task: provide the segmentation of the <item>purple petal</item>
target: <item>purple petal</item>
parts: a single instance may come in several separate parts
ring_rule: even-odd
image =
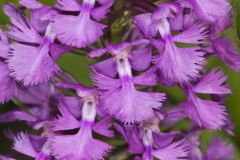
[[[161,3],[158,7],[156,11],[153,13],[152,17],[154,20],[158,20],[170,17],[173,17],[175,13],[176,14],[178,11],[180,6],[176,3],[172,2],[173,3],[164,2],[166,3]]]
[[[199,71],[202,67],[204,61],[203,57],[204,53],[200,51],[198,51],[199,47],[189,48],[177,48],[173,42],[167,41],[166,46],[164,52],[159,55],[155,60],[159,69],[164,77],[172,82],[184,82],[188,81],[192,78],[197,78],[195,77],[199,76]]]
[[[140,85],[151,86],[155,86],[158,80],[158,78],[155,72],[156,72],[156,69],[154,68],[150,68],[150,69],[138,76],[135,76],[134,79],[134,84]]]
[[[205,25],[201,23],[196,23],[198,24],[195,24],[183,32],[173,37],[173,40],[176,42],[188,43],[193,44],[200,44],[205,42],[201,41],[207,38],[207,31]]]
[[[160,93],[154,93],[142,92],[138,91],[131,87],[126,85],[122,88],[106,94],[103,100],[104,107],[105,107],[107,112],[123,122],[137,122],[145,120],[150,118],[154,116],[153,109],[157,109],[161,107],[161,103],[164,99],[164,94]]]
[[[154,25],[152,19],[152,15],[151,13],[147,13],[145,14],[141,14],[134,17],[133,22],[143,33],[147,38],[148,38],[155,36],[157,33],[157,29]]]
[[[23,111],[11,111],[13,112],[8,112],[0,115],[0,123],[4,123],[16,121],[17,120],[31,122],[35,122],[37,119],[33,116],[30,114]]]
[[[7,28],[9,29],[8,35],[12,38],[19,41],[29,43],[35,43],[39,44],[42,40],[42,38],[34,29],[28,22],[27,19],[14,5],[10,4],[5,4],[7,5],[4,5],[3,9],[6,15],[8,15],[13,25],[11,25]]]
[[[101,6],[97,8],[94,8],[91,12],[91,14],[95,20],[96,19],[98,21],[99,21],[105,18],[108,13],[111,6],[113,5],[114,1],[115,0],[110,0],[106,2],[106,3]]]
[[[28,134],[21,132],[21,133],[17,135],[14,139],[14,142],[13,149],[20,153],[27,155],[34,158],[35,156],[36,158],[37,153],[32,144],[28,135]]]
[[[97,0],[98,3],[102,5],[103,5],[109,2],[109,1],[113,1],[111,0]]]
[[[150,66],[151,62],[152,47],[151,49],[151,47],[147,47],[147,48],[142,50],[132,51],[131,54],[130,61],[132,69],[136,70],[137,71],[142,71],[146,69]]]
[[[10,50],[9,46],[8,39],[5,33],[0,29],[0,57],[6,59],[7,59],[9,50]]]
[[[218,56],[230,67],[234,70],[236,71],[240,71],[240,55],[236,49],[234,47],[232,42],[227,39],[223,37],[216,39],[211,42],[213,46],[213,48]]]
[[[25,86],[31,86],[36,85],[47,82],[55,73],[59,71],[58,67],[49,55],[49,45],[47,42],[38,47],[35,47],[17,43],[13,43],[11,46],[12,50],[12,52],[8,61],[9,67],[11,71],[11,75],[17,80],[23,82]]]
[[[169,146],[167,145],[171,145],[174,140],[174,139],[177,134],[177,132],[172,132],[168,133],[160,133],[156,134],[158,133],[153,133],[154,143],[154,145],[158,148],[163,148]]]
[[[103,48],[98,48],[100,49],[96,49],[92,51],[87,55],[91,58],[99,57],[103,55],[107,52],[107,49]]]
[[[52,135],[50,138],[53,154],[58,159],[102,159],[111,148],[111,146],[104,142],[94,139],[92,136],[91,126],[87,125],[89,124],[84,124],[76,135]]]
[[[215,94],[227,94],[231,93],[231,91],[227,85],[225,83],[227,78],[224,74],[220,69],[214,68],[210,73],[205,76],[193,87],[193,91],[198,93]]]
[[[18,92],[17,97],[22,103],[34,105],[42,105],[44,101],[45,102],[48,102],[50,98],[55,92],[55,90],[51,84],[47,83],[45,84],[32,87],[24,88],[25,87],[19,88],[18,87]]]
[[[191,101],[186,102],[182,104],[187,115],[201,127],[204,127],[208,129],[213,130],[221,129],[221,127],[225,125],[226,121],[226,115],[227,115],[225,107],[221,105],[216,102],[207,100],[202,100],[196,97],[196,99]]]
[[[79,11],[81,10],[81,6],[80,5],[77,1],[78,0],[56,0],[56,2],[55,7],[61,10],[66,11]]]
[[[197,20],[198,22],[198,19],[193,11],[193,10],[192,6],[188,0],[181,0],[176,2],[181,6],[181,7],[178,12],[178,13],[174,15],[174,17],[169,19],[169,21],[171,28],[172,31],[181,31],[187,29],[196,23]],[[186,14],[186,10],[190,12],[188,12]]]
[[[123,125],[123,126],[120,125],[116,123],[115,122],[114,127],[117,131],[118,132],[122,135],[127,143],[128,143],[129,147],[129,153],[132,154],[138,154],[143,152],[144,151],[144,147],[142,141],[141,136],[140,136],[138,127],[134,126]]]
[[[108,116],[104,118],[93,126],[93,130],[98,133],[107,137],[113,137],[114,135],[113,131],[112,131],[108,128],[111,128],[111,124],[110,122],[112,118],[111,116]]]
[[[19,3],[29,9],[37,9],[42,7],[44,6],[40,3],[36,1],[38,0],[19,0]]]
[[[105,60],[104,60],[93,65],[91,65],[91,68],[96,72],[112,78],[114,78],[117,74],[117,70],[115,66],[115,62],[113,58],[109,58]]]
[[[85,47],[97,41],[103,34],[103,30],[106,26],[102,24],[96,22],[90,19],[90,13],[87,12],[83,10],[80,14],[79,16],[61,15],[57,16],[54,20],[53,27],[54,32],[57,34],[57,38],[63,43],[70,46],[81,48],[81,47]]]
[[[71,48],[67,46],[59,44],[54,44],[56,43],[50,45],[50,52],[51,56],[54,61],[57,61],[61,56],[62,55],[67,52],[71,50]]]
[[[162,160],[176,160],[181,158],[188,157],[189,155],[189,145],[184,141],[186,140],[183,140],[173,143],[170,145],[164,148],[152,151],[152,154],[153,156]]]
[[[234,148],[231,144],[227,144],[224,140],[220,140],[216,137],[213,137],[211,142],[209,146],[208,147],[206,154],[206,156],[202,159],[205,160],[217,160],[224,159],[229,160],[234,158],[235,157],[234,154]]]
[[[121,81],[118,79],[113,79],[103,75],[96,73],[94,74],[92,74],[91,77],[92,79],[95,83],[98,88],[104,90],[114,90],[120,87],[121,85]]]
[[[211,34],[214,35],[219,33],[222,32],[229,27],[230,27],[231,23],[231,18],[232,14],[231,13],[231,9],[229,12],[225,17],[220,19],[213,24],[211,26]]]
[[[192,0],[189,2],[191,2],[194,8],[195,12],[198,16],[200,18],[205,21],[213,23],[220,19],[224,18],[224,16],[226,16],[231,8],[230,5],[230,3],[226,0],[211,0],[213,1],[205,0]]]
[[[0,74],[1,72],[0,77],[0,103],[4,103],[8,101],[14,96],[15,96],[17,92],[16,83],[13,78],[9,76],[9,70],[7,64],[4,63],[0,61]]]
[[[53,8],[49,7],[42,7],[37,9],[31,10],[30,19],[30,23],[36,31],[40,33],[46,31],[47,27],[52,19],[54,19],[52,18],[58,14]]]
[[[80,99],[79,101],[79,97],[69,97],[63,96],[65,97],[61,97],[61,101],[65,104],[66,104],[67,107],[69,111],[74,117],[79,118],[80,118],[82,114],[82,110],[81,109],[83,105],[83,103]]]
[[[80,123],[69,111],[66,105],[63,101],[59,101],[59,103],[58,108],[61,114],[62,115],[58,115],[57,119],[51,122],[50,123],[52,130],[55,131],[64,130],[68,130],[78,128],[80,127]]]

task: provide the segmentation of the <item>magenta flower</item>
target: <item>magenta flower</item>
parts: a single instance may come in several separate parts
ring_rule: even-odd
[[[49,145],[47,141],[46,143],[46,138],[36,136],[32,135],[28,135],[27,133],[20,132],[15,138],[14,136],[14,142],[13,149],[20,153],[21,153],[28,156],[37,159],[48,160],[52,159],[50,158],[50,154]]]
[[[223,73],[220,70],[214,69],[199,81],[195,86],[188,85],[184,86],[186,87],[185,91],[187,96],[188,96],[188,100],[182,104],[181,105],[184,109],[187,115],[195,122],[201,127],[205,127],[205,128],[214,130],[219,129],[220,129],[225,125],[227,118],[226,108],[218,102],[213,101],[209,100],[204,100],[197,97],[196,93],[214,94],[219,95],[227,94],[231,93],[230,89],[223,83],[227,80]]]
[[[161,133],[159,131],[158,124],[153,121],[157,121],[153,119],[146,123],[143,130],[139,127],[135,127],[127,126],[122,127],[119,125],[115,125],[116,129],[121,133],[129,145],[129,150],[130,154],[138,154],[142,153],[144,157],[136,159],[148,160],[152,160],[154,157],[163,160],[175,160],[188,157],[189,151],[189,147],[185,140],[181,140],[176,142],[173,142],[174,138],[176,135],[176,133],[171,133],[167,134]]]
[[[66,135],[54,133],[50,135],[49,140],[51,144],[51,148],[53,153],[57,159],[94,159],[92,160],[102,159],[111,148],[110,145],[100,140],[93,138],[92,133],[94,131],[105,136],[113,137],[113,136],[111,131],[108,131],[109,125],[107,125],[109,118],[105,119],[95,124],[95,119],[97,111],[96,109],[97,105],[96,93],[94,89],[90,89],[75,85],[76,90],[78,95],[83,101],[81,120],[76,119],[68,110],[67,105],[60,101],[59,106],[59,110],[61,114],[58,118],[50,123],[53,131],[61,131],[74,129],[79,128],[79,130],[76,134],[72,135]],[[72,85],[62,84],[65,86],[63,87],[70,86],[70,87],[74,85]],[[74,146],[67,148],[64,146]]]
[[[67,15],[61,14],[58,16],[54,17],[53,29],[56,34],[58,39],[63,43],[71,46],[80,48],[82,47],[86,47],[90,44],[94,43],[95,42],[103,35],[103,29],[107,28],[103,24],[96,22],[101,20],[105,17],[108,12],[108,10],[111,6],[113,4],[113,0],[110,0],[103,4],[102,3],[100,7],[95,8],[95,0],[83,0],[82,4],[80,4],[75,0],[69,0],[71,1],[63,0],[57,0],[56,7],[61,10],[69,12],[72,11],[76,12],[80,12],[77,16],[75,15]],[[95,20],[91,20],[93,19],[91,17],[92,15]]]
[[[4,11],[11,19],[12,25],[9,26],[9,33],[8,31],[9,36],[18,42],[12,43],[10,47],[11,49],[10,55],[8,60],[8,64],[11,72],[11,76],[13,76],[17,81],[21,81],[26,86],[31,86],[43,83],[50,79],[53,75],[59,71],[59,69],[55,62],[61,53],[65,51],[64,49],[56,49],[54,50],[50,48],[59,48],[54,42],[55,35],[52,31],[52,25],[53,24],[49,23],[44,37],[41,36],[27,20],[25,16],[14,6],[10,4],[4,5]],[[17,43],[21,41],[23,43]]]
[[[151,1],[143,0],[120,1],[108,0],[55,0],[52,5],[46,5],[39,0],[19,0],[17,5],[5,4],[2,9],[9,19],[10,24],[2,27],[0,31],[0,103],[10,102],[0,109],[0,124],[9,128],[3,128],[3,135],[13,142],[11,149],[6,155],[0,155],[0,160],[14,160],[24,157],[39,160],[101,160],[106,159],[157,160],[229,160],[234,158],[234,146],[215,137],[216,131],[228,133],[221,135],[235,136],[234,122],[228,113],[225,101],[231,90],[227,83],[227,77],[218,65],[209,71],[214,63],[208,64],[208,58],[215,56],[220,59],[230,68],[235,71],[240,71],[240,57],[237,49],[225,34],[228,28],[232,27],[232,11],[229,0],[178,0],[166,2],[158,0]],[[66,57],[61,55],[67,52],[70,55],[78,56],[85,61],[80,68],[76,68],[72,62],[66,64],[69,68],[65,68]],[[205,139],[205,133],[211,133],[213,137],[207,148],[202,146]],[[82,75],[76,80],[72,70],[67,69],[73,68]],[[89,65],[92,72],[86,77],[82,76],[87,72],[85,62]],[[8,149],[3,138],[0,148]],[[78,80],[85,82],[88,78],[87,85],[80,84]],[[16,135],[10,130],[19,131]]]
[[[150,86],[155,85],[157,80],[153,68],[147,71],[138,76],[133,76],[132,72],[132,68],[135,68],[130,64],[140,65],[141,62],[145,65],[144,63],[148,63],[146,58],[145,62],[143,61],[130,63],[131,52],[130,47],[132,46],[128,43],[123,43],[116,45],[109,45],[104,52],[108,51],[112,54],[113,58],[104,61],[114,61],[113,66],[108,67],[114,67],[118,74],[119,78],[115,79],[106,76],[101,73],[101,69],[95,70],[96,71],[100,70],[100,73],[95,73],[92,77],[98,87],[104,91],[105,91],[102,96],[102,100],[103,106],[109,114],[114,116],[123,122],[137,122],[149,119],[154,116],[154,109],[159,109],[162,105],[161,103],[164,99],[164,94],[160,93],[148,92],[138,91],[134,85],[139,85]],[[141,51],[140,54],[145,53]],[[138,53],[133,53],[136,55]],[[101,67],[106,67],[105,65]]]
[[[135,23],[143,32],[143,33],[147,34],[147,30],[154,31],[154,36],[158,31],[161,35],[161,39],[153,40],[151,42],[157,49],[160,54],[154,57],[154,62],[158,68],[162,77],[166,80],[172,82],[181,82],[179,83],[190,81],[190,80],[199,76],[199,71],[202,67],[204,60],[203,56],[204,54],[199,47],[184,48],[180,48],[176,46],[175,42],[187,43],[192,44],[202,44],[201,40],[206,39],[206,33],[204,25],[200,23],[195,24],[181,33],[174,36],[172,36],[171,31],[170,24],[168,18],[172,16],[172,14],[178,12],[178,6],[173,3],[162,3],[154,13],[144,15],[140,15],[135,17]],[[142,22],[145,16],[152,19],[147,23]],[[142,26],[142,24],[149,25],[147,26]]]

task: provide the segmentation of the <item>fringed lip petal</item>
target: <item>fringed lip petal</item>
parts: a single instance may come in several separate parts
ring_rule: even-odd
[[[231,92],[231,91],[227,85],[225,83],[227,79],[223,72],[219,69],[218,68],[214,68],[212,71],[205,76],[193,87],[193,91],[198,93],[213,94],[230,94]]]
[[[205,42],[203,40],[207,38],[208,36],[208,32],[206,27],[205,24],[201,23],[197,23],[193,25],[181,33],[176,35],[176,36],[173,37],[173,39],[175,42],[179,42],[193,44],[201,44]]]
[[[164,148],[156,150],[153,150],[152,153],[153,156],[162,160],[177,160],[183,158],[187,158],[189,155],[189,146],[186,142],[185,140],[181,140],[177,142],[175,142]]]
[[[106,27],[106,26],[90,19],[90,13],[88,13],[84,11],[82,11],[79,16],[63,15],[56,16],[54,20],[53,27],[53,29],[56,34],[58,39],[64,44],[75,47],[79,48],[86,47],[90,44],[91,44],[95,42],[103,35],[103,31]]]
[[[179,48],[174,44],[171,42],[167,42],[165,48],[164,52],[156,57],[155,60],[159,69],[161,73],[161,75],[165,77],[165,79],[169,80],[173,82],[178,82],[182,83],[183,82],[187,82],[199,76],[199,70],[201,69],[204,62],[204,57],[202,56],[206,53],[201,52],[198,47],[188,48]]]
[[[123,122],[139,122],[153,117],[154,113],[153,109],[157,109],[161,107],[162,106],[161,102],[165,99],[165,95],[161,93],[156,93],[144,92],[138,91],[134,89],[119,89],[112,92],[106,94],[104,100],[103,98],[103,103],[106,110],[109,114],[114,116],[118,119]]]
[[[4,63],[0,61],[0,74],[1,72],[0,77],[0,103],[4,103],[8,101],[14,96],[17,94],[17,88],[15,80],[11,77],[10,78],[10,74],[7,64]]]
[[[21,81],[26,86],[31,86],[44,83],[49,80],[52,76],[60,70],[53,60],[52,59],[49,54],[49,43],[47,42],[42,44],[42,45],[38,47],[30,46],[18,43],[15,43],[11,45],[12,50],[8,63],[9,69],[10,67],[11,74],[17,81]]]
[[[51,145],[53,149],[53,154],[56,158],[61,159],[65,158],[68,159],[90,159],[95,160],[102,159],[111,148],[111,146],[106,143],[99,140],[95,139],[92,137],[92,133],[91,124],[88,122],[80,124],[82,125],[78,133],[74,135],[53,135],[49,138]],[[73,146],[71,147],[64,147],[66,146]]]
[[[194,99],[196,100],[189,101],[182,104],[182,107],[184,107],[184,109],[187,115],[201,127],[204,127],[210,130],[220,130],[225,124],[226,118],[227,120],[227,115],[225,106],[220,105],[218,102],[216,102],[208,100],[203,100],[199,98]]]

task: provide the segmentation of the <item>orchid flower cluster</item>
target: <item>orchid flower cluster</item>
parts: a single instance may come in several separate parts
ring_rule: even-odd
[[[0,123],[7,123],[20,121],[27,125],[29,129],[23,129],[19,134],[7,129],[5,136],[13,142],[12,149],[5,155],[0,156],[0,160],[12,160],[19,159],[19,155],[29,157],[38,160],[91,160],[112,159],[151,160],[155,159],[164,160],[229,160],[234,158],[234,146],[214,135],[208,146],[207,151],[203,152],[200,139],[203,131],[224,131],[233,137],[233,125],[224,105],[224,98],[232,92],[226,82],[227,78],[219,66],[208,71],[206,66],[209,57],[216,56],[234,71],[240,71],[240,55],[232,42],[222,34],[231,24],[232,9],[229,0],[179,0],[168,2],[141,0],[124,0],[122,9],[115,11],[120,0],[55,0],[54,6],[49,6],[35,0],[19,0],[19,7],[7,2],[3,7],[3,11],[9,18],[10,24],[0,30],[0,103],[12,101],[24,107],[17,107],[0,115]],[[64,54],[74,54],[85,56],[93,61],[89,66],[92,71],[89,76],[92,80],[92,86],[86,86],[78,82],[57,64],[58,60]],[[122,27],[123,32],[118,43],[111,41],[112,24],[118,19],[124,16],[129,23]],[[181,89],[185,95],[185,100],[179,104],[174,104],[172,99],[158,86],[163,86],[167,89],[175,86]],[[190,122],[187,128],[177,130],[172,128],[181,121],[186,121]],[[75,68],[81,72],[81,68]]]

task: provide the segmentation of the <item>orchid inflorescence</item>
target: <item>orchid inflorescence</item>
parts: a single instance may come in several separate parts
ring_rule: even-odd
[[[25,122],[30,129],[15,133],[10,130],[6,131],[6,137],[13,142],[12,149],[7,155],[0,156],[1,160],[19,159],[17,155],[24,155],[39,160],[82,160],[119,159],[148,160],[158,159],[163,160],[228,160],[234,158],[234,147],[214,135],[205,153],[200,145],[201,133],[206,130],[211,131],[224,131],[233,137],[233,125],[224,105],[224,98],[232,92],[226,82],[227,78],[219,66],[209,71],[206,66],[209,57],[216,56],[234,71],[240,71],[240,56],[232,43],[223,33],[231,24],[232,9],[230,3],[226,0],[179,0],[168,2],[141,0],[55,0],[53,7],[34,0],[19,0],[19,8],[9,2],[3,6],[4,13],[9,17],[10,23],[0,31],[0,103],[12,101],[25,107],[16,108],[0,115],[0,123],[19,121]],[[92,72],[89,76],[93,82],[92,86],[86,86],[78,82],[57,64],[58,60],[66,53],[84,56],[92,60],[93,64],[89,64]],[[185,96],[185,100],[179,104],[172,103],[173,99],[166,94],[159,86],[163,86],[167,89],[175,86],[181,89]],[[187,128],[174,130],[174,126],[185,119],[190,122]],[[114,41],[114,28],[123,29],[118,41]]]

